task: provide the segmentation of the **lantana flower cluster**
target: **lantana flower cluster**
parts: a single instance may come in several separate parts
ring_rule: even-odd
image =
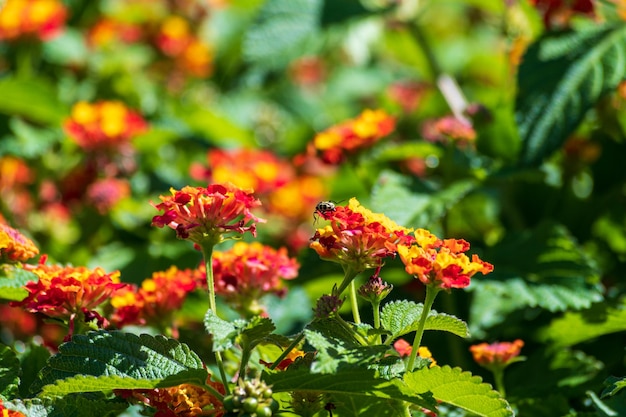
[[[32,258],[38,254],[39,250],[33,242],[33,241],[25,236],[17,230],[7,225],[0,222],[0,263],[24,262]]]
[[[67,9],[60,0],[5,0],[0,6],[0,40],[15,40],[32,37],[44,41],[49,40],[56,36],[61,31],[65,24],[67,17]]]
[[[114,309],[112,316],[112,322],[120,327],[131,324],[146,325],[161,325],[168,328],[172,325],[170,321],[171,315],[181,307],[188,294],[196,289],[200,284],[198,277],[192,270],[181,270],[173,266],[164,271],[154,272],[150,278],[144,280],[139,288],[135,285],[130,285],[119,291],[111,300],[111,305]]]
[[[395,128],[395,119],[383,110],[373,110],[367,109],[355,118],[333,126],[317,134],[313,140],[313,147],[319,154],[322,160],[328,164],[337,165],[344,161],[345,159],[359,151],[370,147],[381,139],[393,132]]]
[[[410,234],[411,230],[398,225],[386,216],[371,211],[362,206],[356,198],[351,198],[347,206],[337,206],[333,210],[318,212],[317,215],[329,221],[328,225],[317,229],[311,240],[310,247],[315,250],[322,259],[339,263],[343,266],[358,272],[381,266],[384,258],[394,257],[400,245],[410,245],[415,240]]]
[[[84,150],[115,149],[128,143],[133,137],[144,132],[147,128],[147,123],[139,113],[130,109],[123,103],[119,101],[109,101],[105,100],[92,103],[81,101],[73,106],[69,119],[65,121],[64,128],[67,134]]]

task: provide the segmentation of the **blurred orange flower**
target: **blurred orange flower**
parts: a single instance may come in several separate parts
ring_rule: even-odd
[[[261,205],[260,201],[254,197],[251,190],[242,189],[228,182],[223,184],[212,184],[206,187],[195,187],[185,186],[180,190],[170,189],[172,196],[160,196],[162,203],[153,206],[164,214],[153,217],[152,224],[158,227],[168,226],[176,231],[177,237],[183,239],[188,239],[201,246],[204,242],[213,245],[229,237],[224,235],[231,233],[242,234],[249,231],[256,236],[256,223],[265,221],[253,215],[250,210]]]
[[[189,270],[180,270],[174,266],[164,271],[154,272],[151,277],[143,281],[140,288],[133,285],[120,290],[111,300],[111,305],[115,309],[111,320],[119,326],[134,324],[144,325],[149,324],[157,324],[169,320],[172,313],[181,307],[187,295],[198,287],[199,279]],[[164,323],[168,326],[172,323]]]
[[[339,263],[346,267],[359,272],[369,268],[375,268],[381,266],[385,257],[394,257],[398,246],[402,244],[410,244],[414,239],[409,234],[411,230],[400,226],[382,214],[372,212],[361,205],[356,198],[352,198],[347,206],[337,206],[332,210],[316,213],[331,223],[323,228],[318,228],[311,240],[310,247],[315,250],[322,259]]]
[[[90,47],[103,47],[120,42],[125,43],[132,43],[138,41],[142,35],[142,30],[140,26],[133,24],[110,18],[102,18],[91,27],[87,35],[87,42]]]
[[[450,141],[463,144],[475,142],[477,136],[476,132],[471,125],[453,116],[445,116],[435,120],[425,122],[422,128],[422,136],[426,139],[432,141]]]
[[[471,346],[470,350],[475,361],[482,366],[493,367],[493,366],[502,368],[508,365],[517,357],[518,357],[524,344],[522,340],[518,339],[512,342],[496,342],[491,344],[483,343]]]
[[[80,101],[73,106],[70,117],[64,123],[64,128],[67,134],[80,146],[86,150],[94,150],[106,148],[115,148],[127,143],[135,136],[147,130],[147,123],[139,113],[131,110],[120,101],[102,101],[91,103]]]
[[[313,146],[316,151],[320,153],[321,159],[326,163],[335,165],[341,163],[349,156],[363,149],[370,147],[384,137],[392,133],[395,128],[395,119],[382,110],[373,110],[367,109],[354,119],[352,119],[331,127],[317,134],[313,140]]]
[[[24,414],[18,411],[9,410],[3,405],[2,400],[0,397],[0,415],[3,417],[26,417]]]
[[[67,319],[78,313],[92,312],[96,307],[105,302],[127,284],[120,283],[118,270],[112,273],[106,273],[101,268],[89,269],[85,267],[78,267],[40,264],[35,266],[26,265],[25,268],[38,276],[39,281],[26,283],[25,288],[29,294],[23,301],[10,303],[14,306],[19,306],[31,312],[39,312],[54,318]]]
[[[64,26],[67,15],[67,10],[61,1],[55,0],[6,0],[0,9],[0,40],[13,40],[25,37],[35,37],[41,40],[49,40],[58,34]]]
[[[17,262],[24,262],[32,258],[38,254],[39,250],[32,241],[17,230],[3,223],[0,223],[0,263]]]
[[[469,243],[461,239],[449,239],[441,240],[425,229],[417,229],[415,232],[416,244],[409,246],[400,244],[397,249],[400,257],[405,266],[406,272],[413,275],[426,285],[430,285],[444,289],[457,288],[463,288],[470,285],[470,278],[479,271],[484,275],[493,271],[493,265],[483,261],[475,254],[469,259],[465,253],[470,247]]]

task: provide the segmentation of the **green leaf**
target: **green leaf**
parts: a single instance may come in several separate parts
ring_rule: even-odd
[[[213,337],[213,351],[223,351],[232,347],[235,339],[239,334],[241,328],[246,326],[246,322],[242,320],[238,320],[234,322],[228,322],[218,317],[210,308],[205,314],[204,323],[205,329]]]
[[[381,313],[381,323],[383,327],[392,332],[391,339],[395,339],[406,334],[417,330],[419,320],[421,316],[423,308],[423,304],[419,304],[411,301],[402,300],[390,302],[383,307]],[[451,315],[436,312],[435,310],[431,310],[427,317],[424,329],[446,331],[465,338],[469,337],[469,332],[467,324],[463,321]]]
[[[323,0],[323,7],[321,15],[321,22],[323,26],[339,23],[343,22],[354,17],[366,15],[370,13],[362,4],[360,0]]]
[[[61,380],[79,375],[102,377],[103,389],[109,389],[111,385],[108,377],[117,376],[141,381],[148,380],[158,380],[163,384],[177,385],[183,382],[202,384],[206,381],[207,373],[200,358],[185,345],[173,339],[169,339],[163,336],[137,335],[117,331],[109,332],[103,330],[82,335],[75,335],[72,340],[59,346],[59,352],[50,358],[47,365],[41,372],[39,379],[31,389],[38,391],[43,387]],[[46,387],[45,392],[54,392],[55,387]],[[66,390],[70,382],[60,385]],[[78,384],[75,389],[82,391]]]
[[[75,394],[51,399],[48,398],[44,399],[37,398],[33,399],[17,400],[3,403],[8,409],[18,411],[29,417],[70,417],[74,416],[89,417],[108,417],[117,416],[128,408],[128,402],[120,399],[109,400],[92,394],[86,395],[80,395]]]
[[[36,122],[55,124],[59,124],[64,117],[69,113],[68,109],[58,100],[58,95],[52,84],[38,78],[24,79],[5,77],[0,82],[0,113],[11,115],[19,115]]]
[[[428,227],[444,216],[451,207],[476,187],[475,180],[464,180],[450,184],[441,190],[437,190],[425,183],[390,171],[383,171],[373,188],[371,202],[372,210],[385,213],[388,217],[403,226],[415,228]]]
[[[613,396],[626,387],[626,377],[619,377],[621,378],[611,376],[606,379],[603,384],[607,386],[603,391],[600,398],[604,398],[609,396]]]
[[[255,21],[245,35],[242,48],[244,59],[248,62],[269,69],[276,69],[286,66],[292,59],[301,55],[306,51],[306,44],[319,36],[320,19],[323,5],[322,0],[268,0],[263,4]]]
[[[481,258],[495,265],[494,271],[486,278],[474,279],[468,290],[475,292],[470,314],[470,330],[475,337],[482,337],[480,329],[488,328],[502,321],[513,311],[527,307],[540,307],[553,312],[571,309],[579,310],[590,307],[592,303],[603,300],[601,288],[596,284],[598,273],[597,265],[578,245],[566,228],[561,225],[550,223],[545,223],[532,230],[511,234]]]
[[[385,404],[392,400],[402,400],[418,406],[433,409],[435,404],[430,395],[425,393],[417,393],[408,387],[400,379],[387,380],[377,377],[375,371],[360,368],[338,369],[336,373],[328,374],[311,373],[308,369],[298,367],[298,369],[272,373],[264,372],[263,380],[272,386],[273,392],[290,392],[297,391],[320,394],[337,395],[347,395],[357,402],[361,399],[366,400],[371,397],[376,397]]]
[[[12,398],[16,396],[18,392],[20,367],[20,362],[12,348],[2,344],[0,347],[0,395],[6,398]]]
[[[243,350],[251,350],[258,344],[267,340],[275,329],[273,322],[269,318],[255,317],[248,324],[237,337],[237,342],[241,345]]]
[[[43,369],[51,355],[50,351],[45,346],[29,344],[25,352],[20,355],[19,358],[21,365],[21,378],[19,390],[20,396],[23,398],[29,397],[31,393],[30,388],[37,379],[39,372]]]
[[[522,144],[522,148],[519,162],[524,165],[536,165],[561,146],[568,137],[579,125],[588,110],[594,106],[602,95],[615,89],[626,76],[626,25],[594,25],[589,29],[557,33],[550,33],[529,48],[518,71],[518,95],[516,105],[516,115]]]
[[[513,416],[514,414],[508,403],[489,384],[483,383],[481,378],[468,372],[464,372],[459,368],[441,367],[437,366],[432,368],[426,368],[413,372],[405,374],[404,381],[415,393],[431,392],[436,400],[456,406],[481,416],[496,417]]]
[[[570,346],[608,334],[617,332],[626,331],[626,306],[621,306],[617,308],[607,306],[602,303],[594,304],[591,308],[578,312],[567,312],[561,317],[553,320],[550,325],[541,330],[539,334],[541,339],[545,341],[551,341],[556,347],[561,348],[566,346]]]
[[[22,301],[29,293],[22,287],[31,281],[38,281],[37,275],[14,265],[5,264],[5,265],[0,266],[0,298],[15,301]]]
[[[317,352],[315,359],[311,367],[312,371],[316,373],[333,373],[342,368],[347,367],[354,367],[372,364],[378,359],[382,358],[388,350],[388,346],[362,346],[351,332],[334,319],[328,319],[326,320],[317,320],[307,326],[304,332],[308,343],[314,347]]]

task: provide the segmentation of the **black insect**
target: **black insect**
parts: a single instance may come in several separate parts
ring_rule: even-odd
[[[321,201],[316,205],[313,216],[314,216],[314,224],[317,220],[318,213],[321,217],[325,219],[327,213],[335,212],[336,210],[336,203],[332,201]]]

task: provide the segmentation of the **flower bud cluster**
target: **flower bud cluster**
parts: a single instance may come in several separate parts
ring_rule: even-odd
[[[272,398],[273,393],[271,389],[262,381],[255,379],[245,381],[240,379],[237,387],[234,388],[232,393],[224,398],[223,405],[226,411],[223,417],[270,417],[279,410],[279,403]]]

